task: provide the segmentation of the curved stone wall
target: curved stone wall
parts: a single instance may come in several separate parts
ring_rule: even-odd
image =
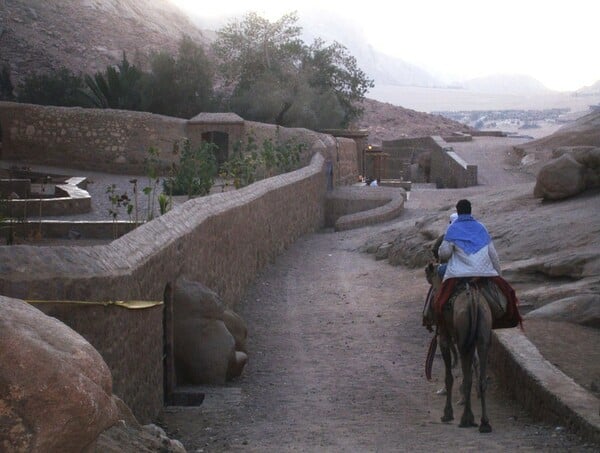
[[[325,158],[317,152],[308,166],[297,171],[264,180],[242,189],[191,200],[105,246],[71,247],[0,246],[0,294],[31,300],[77,301],[162,300],[166,289],[182,275],[201,282],[218,293],[229,307],[234,307],[260,270],[279,253],[301,235],[323,227],[326,185]],[[53,314],[89,340],[112,368],[115,391],[142,420],[149,420],[161,410],[163,398],[163,371],[161,359],[163,352],[163,316],[150,316],[142,329],[131,329],[127,327],[132,321],[123,321],[118,312],[106,313],[98,307],[99,315],[89,316],[79,308],[58,308],[55,303]],[[97,335],[99,325],[116,316],[123,328],[118,335]],[[140,354],[139,344],[154,344],[153,350]],[[141,311],[130,315],[137,319],[144,316]],[[136,382],[136,388],[132,390],[130,382]],[[115,342],[123,346],[116,348]]]

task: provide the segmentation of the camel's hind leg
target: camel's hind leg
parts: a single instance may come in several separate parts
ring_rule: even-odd
[[[444,414],[441,419],[442,422],[448,422],[454,419],[451,399],[452,395],[453,378],[452,371],[452,358],[449,340],[447,337],[440,335],[440,348],[444,362],[445,368],[445,377],[446,399],[444,410]]]
[[[472,374],[472,366],[475,347],[471,349],[471,350],[461,354],[461,363],[463,375],[463,381],[461,389],[462,389],[464,401],[464,408],[459,427],[472,427],[477,426],[474,421],[474,416],[472,411],[471,402]]]

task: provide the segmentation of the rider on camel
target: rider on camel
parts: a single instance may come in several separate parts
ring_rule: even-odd
[[[506,320],[494,320],[497,327],[512,326],[522,322],[518,310],[518,300],[513,289],[509,283],[501,277],[500,261],[492,240],[485,226],[473,218],[471,214],[471,204],[469,200],[463,199],[458,201],[456,207],[458,218],[450,224],[438,251],[440,261],[449,260],[444,274],[442,286],[436,295],[434,306],[438,319],[441,314],[443,305],[448,301],[458,283],[463,279],[471,279],[479,277],[489,278],[505,296],[509,302],[507,307]]]
[[[441,261],[449,260],[443,279],[469,277],[489,277],[501,275],[500,261],[492,240],[485,226],[473,218],[471,214],[471,204],[469,200],[463,199],[457,202],[456,207],[458,218],[450,224],[438,252]]]

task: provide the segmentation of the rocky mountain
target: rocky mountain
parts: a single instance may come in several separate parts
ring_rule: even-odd
[[[497,93],[515,95],[526,95],[550,93],[550,90],[535,78],[529,76],[516,74],[497,74],[489,76],[476,78],[465,81],[461,84],[463,88],[476,92],[485,93]]]
[[[75,72],[93,73],[119,61],[124,51],[130,60],[143,65],[145,54],[162,49],[175,52],[182,36],[186,35],[208,47],[215,36],[214,32],[202,31],[181,11],[166,0],[55,0],[51,1],[27,0],[0,0],[0,66],[9,64],[15,85],[27,75],[57,69],[63,65]],[[436,115],[429,115],[367,99],[365,103],[365,114],[358,125],[372,131],[372,141],[377,142],[386,139],[427,134],[443,134],[457,130],[463,130],[465,126]],[[389,79],[396,83],[433,83],[431,77],[399,60],[394,63],[375,51],[361,40],[360,36],[351,39],[352,31],[342,24],[336,28],[344,32],[352,49],[357,49],[361,63],[374,77],[386,68],[394,67],[397,78]],[[315,38],[319,31],[332,30],[333,24],[322,23],[311,32]],[[323,38],[331,41],[330,33]]]
[[[583,87],[579,89],[572,94],[575,96],[596,96],[600,95],[600,80],[591,85]]]
[[[369,44],[363,31],[358,26],[330,13],[324,13],[317,10],[300,11],[299,21],[303,29],[303,39],[307,42],[312,42],[315,38],[319,37],[330,43],[336,41],[342,43],[356,59],[359,66],[378,84],[406,86],[417,86],[428,87],[441,86],[442,82],[425,70],[402,59],[384,54],[376,50]]]
[[[0,66],[8,64],[11,69],[14,84],[30,74],[52,70],[64,66],[75,72],[93,73],[119,61],[125,51],[130,60],[143,59],[143,55],[162,49],[175,52],[182,36],[187,35],[199,42],[207,42],[201,31],[178,9],[169,2],[162,0],[56,0],[50,1],[28,0],[0,0]]]

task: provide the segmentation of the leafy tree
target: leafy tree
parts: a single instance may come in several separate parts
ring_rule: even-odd
[[[308,48],[303,68],[308,74],[310,78],[310,85],[327,93],[334,94],[345,114],[341,125],[346,126],[353,120],[360,116],[362,111],[358,104],[363,100],[368,89],[374,86],[373,80],[369,79],[364,72],[357,65],[356,58],[351,55],[346,47],[336,41],[327,47],[322,39],[316,39]]]
[[[20,102],[44,105],[65,106],[85,106],[89,104],[82,95],[82,90],[84,85],[81,76],[74,74],[64,67],[53,73],[49,74],[35,74],[26,78],[24,81],[19,84],[17,92],[17,101]]]
[[[134,65],[131,65],[127,59],[124,52],[121,62],[116,66],[108,66],[104,72],[97,72],[93,77],[89,75],[85,75],[85,83],[89,91],[86,93],[89,100],[94,107],[103,108],[110,108],[132,110],[140,110],[141,105],[140,82],[143,73]]]
[[[144,110],[167,115],[185,118],[189,118],[203,111],[210,110],[212,103],[212,95],[213,75],[212,66],[202,47],[192,41],[189,37],[184,37],[180,43],[178,55],[175,57],[165,52],[155,53],[151,59],[151,72],[144,76],[142,96]]]
[[[0,72],[0,100],[10,101],[14,99],[14,87],[11,80],[11,76],[10,69],[8,65],[3,65],[2,69]]]
[[[326,47],[321,39],[308,46],[299,39],[301,29],[297,24],[298,19],[296,13],[288,13],[275,22],[271,22],[251,12],[240,21],[233,21],[219,31],[213,49],[220,62],[219,68],[224,77],[223,92],[228,108],[248,119],[288,126],[300,126],[314,128],[345,126],[361,112],[356,106],[373,82],[356,66],[356,61],[341,44],[335,43]]]

